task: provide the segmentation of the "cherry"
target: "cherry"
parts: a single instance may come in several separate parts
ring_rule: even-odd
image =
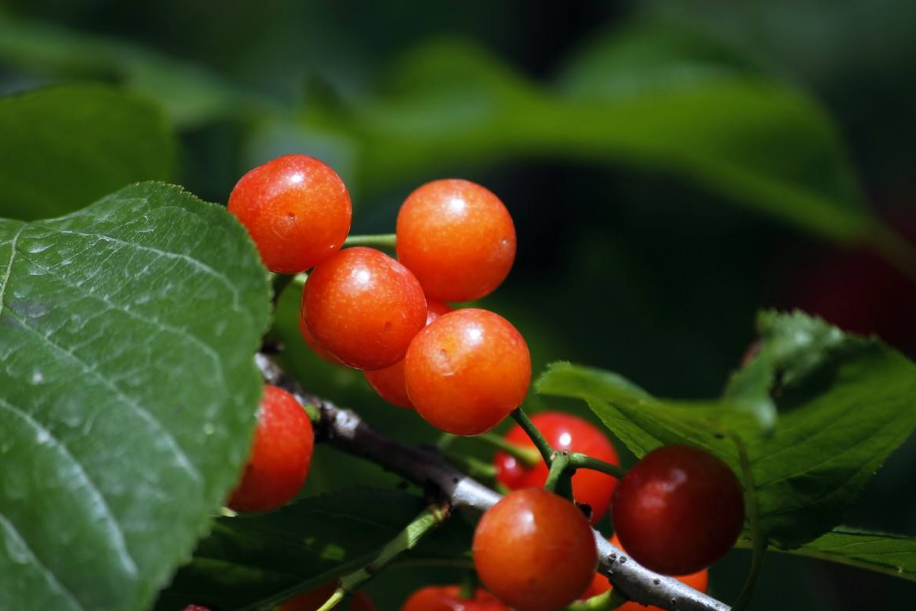
[[[306,344],[321,358],[335,365],[345,365],[340,359],[317,342],[309,331],[300,313],[298,319],[300,332]]]
[[[584,420],[563,412],[542,412],[531,417],[532,422],[555,449],[582,453],[607,462],[620,465],[619,459],[613,446],[601,430]],[[606,474],[593,470],[579,469],[572,479],[574,496],[577,502],[589,505],[592,511],[592,524],[597,523],[607,512],[616,483],[616,479]],[[513,490],[529,487],[542,487],[547,480],[548,468],[544,461],[539,461],[535,467],[527,467],[521,462],[503,452],[497,452],[495,459],[498,481]],[[521,446],[535,448],[534,444],[522,428],[516,425],[506,435],[506,440]]]
[[[378,250],[362,247],[345,249],[318,265],[309,276],[302,295],[301,314],[310,333],[319,344],[349,366],[359,369],[381,369],[392,365],[403,358],[412,339],[426,325],[427,303],[420,284],[407,268]]]
[[[400,611],[509,611],[507,607],[491,594],[482,588],[477,588],[472,598],[461,598],[459,586],[453,585],[449,586],[428,586],[418,590],[408,598],[402,607]]]
[[[708,588],[709,574],[708,569],[703,569],[702,571],[684,576],[677,576],[676,579],[697,590],[706,593]],[[596,573],[592,583],[581,598],[585,599],[602,594],[612,589],[607,577],[600,573]],[[620,611],[664,611],[659,608],[654,606],[644,606],[635,602],[627,602],[617,608]],[[619,548],[623,549],[616,535],[614,535],[610,540],[612,544]]]
[[[279,387],[265,386],[260,406],[251,454],[241,482],[232,494],[228,504],[231,509],[244,512],[269,511],[280,507],[293,499],[305,481],[309,470],[314,444],[314,435],[311,422],[305,410],[292,395]]]
[[[349,233],[351,220],[351,201],[346,187],[335,171],[319,160],[305,155],[285,155],[252,169],[240,179],[230,194],[228,208],[247,229],[258,249],[264,263],[272,272],[290,274],[305,271],[338,251]]]
[[[323,586],[290,599],[276,611],[318,611],[336,590],[337,585],[335,581],[331,581]],[[359,589],[351,598],[349,604],[349,611],[378,611],[370,597],[363,591]]]
[[[417,189],[405,201],[398,214],[396,247],[398,259],[416,275],[429,297],[445,301],[465,301],[477,299],[490,293],[502,283],[511,269],[516,253],[516,234],[511,216],[502,202],[492,192],[472,182],[456,179],[431,181]]]
[[[636,561],[657,572],[670,575],[685,575],[697,572],[711,565],[731,549],[741,532],[744,520],[742,488],[734,472],[721,460],[700,449],[681,445],[659,447],[645,456],[618,484],[613,497],[612,518],[619,540]]]
[[[476,435],[490,430],[522,403],[527,393],[531,375],[530,355],[525,340],[512,324],[495,313],[479,309],[468,308],[446,314],[433,322],[419,333],[411,343],[405,359],[405,376],[408,394],[418,413],[432,425],[446,432],[461,435]]]
[[[520,611],[554,611],[566,606],[578,598],[591,583],[598,563],[594,535],[583,513],[570,501],[542,489],[530,488],[509,493],[483,515],[475,531],[472,548],[476,571],[484,586],[507,605]]]
[[[211,611],[211,609],[207,607],[199,605],[188,605],[182,610],[185,611]]]
[[[366,379],[379,396],[388,402],[396,406],[410,409],[414,407],[407,393],[404,369],[404,358],[384,369],[363,372]],[[429,300],[428,304],[426,324],[428,325],[441,316],[452,311],[451,307],[439,301]]]

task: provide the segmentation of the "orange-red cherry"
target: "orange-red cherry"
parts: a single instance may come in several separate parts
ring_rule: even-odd
[[[316,611],[321,608],[334,592],[337,586],[336,581],[331,581],[323,586],[290,599],[280,607],[277,611]],[[349,604],[349,611],[378,611],[370,596],[360,589],[351,598]]]
[[[592,581],[597,565],[597,555],[594,534],[582,512],[570,501],[542,489],[530,488],[509,493],[483,515],[475,531],[472,548],[475,567],[482,584],[506,605],[520,611],[555,611],[568,605],[582,595]]]
[[[258,249],[265,266],[272,272],[290,274],[305,271],[338,251],[349,233],[352,213],[350,197],[346,187],[335,171],[319,160],[305,155],[285,155],[253,169],[243,176],[229,195],[228,209],[247,229]]]
[[[414,407],[407,393],[404,369],[404,358],[395,364],[383,369],[363,372],[367,381],[380,397],[392,404],[399,407],[410,409]],[[449,305],[433,300],[428,300],[428,307],[426,324],[428,325],[441,316],[454,310]]]
[[[582,453],[609,463],[620,464],[614,447],[602,431],[583,419],[561,412],[541,412],[530,418],[554,449]],[[592,509],[592,524],[597,523],[607,512],[617,480],[610,476],[594,470],[579,469],[572,479],[574,496],[577,502],[586,504]],[[548,468],[543,460],[533,467],[527,467],[522,462],[503,452],[497,452],[495,459],[498,480],[510,489],[520,489],[530,487],[542,487],[547,480]],[[516,425],[506,435],[506,440],[520,446],[534,448],[534,444],[522,428]]]
[[[279,387],[265,386],[258,413],[258,417],[251,454],[241,481],[228,502],[230,509],[245,512],[262,512],[279,508],[293,499],[304,483],[308,474],[314,445],[314,434],[312,424],[305,410],[292,395]]]
[[[491,293],[504,281],[514,262],[516,251],[516,234],[511,215],[498,197],[484,187],[466,180],[446,179],[427,183],[411,193],[402,206],[398,215],[396,248],[398,259],[416,275],[429,297],[445,301],[465,301],[477,299]]]
[[[622,545],[635,560],[651,570],[668,575],[687,575],[707,568],[731,549],[741,532],[744,520],[744,509],[742,488],[735,474],[723,461],[700,449],[681,445],[662,446],[647,454],[618,484],[612,500],[612,518],[616,533]]]
[[[318,265],[309,276],[302,293],[301,314],[309,331],[316,342],[350,367],[373,370],[389,367],[403,358],[412,339],[426,325],[427,301],[419,283],[410,271],[388,255],[370,248],[358,247],[345,249]]]
[[[527,393],[531,375],[530,355],[525,340],[512,324],[497,314],[485,310],[469,308],[445,314],[417,334],[410,346],[405,361],[405,376],[408,394],[418,413],[432,425],[444,431],[459,435],[476,435],[490,430],[522,403]]]
[[[300,333],[305,343],[321,358],[333,364],[338,365],[345,366],[344,362],[317,342],[308,329],[300,313],[298,320]]]
[[[704,569],[696,573],[682,576],[676,576],[675,578],[687,585],[701,592],[706,593],[708,588],[709,577],[709,573],[708,569]],[[607,577],[597,572],[592,583],[581,598],[585,599],[602,594],[612,589]],[[632,602],[627,602],[618,607],[618,611],[663,611],[659,608],[654,606],[644,606],[638,603]],[[611,543],[621,549],[623,549],[616,535],[610,539]]]
[[[428,586],[420,589],[410,596],[401,608],[401,611],[509,611],[508,607],[487,591],[478,587],[471,598],[464,598],[460,597],[460,588],[454,584],[447,586]]]

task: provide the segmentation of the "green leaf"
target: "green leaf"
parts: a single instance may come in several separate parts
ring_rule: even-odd
[[[58,87],[0,98],[0,204],[0,215],[28,220],[57,216],[80,208],[117,189],[138,181],[168,179],[174,172],[176,152],[174,137],[157,107],[142,98],[107,87],[86,85]]]
[[[222,207],[202,202],[172,185],[146,183],[127,187],[70,216],[31,223],[0,219],[0,432],[0,609],[43,610],[145,610],[178,565],[186,561],[236,481],[248,450],[262,384],[252,358],[268,322],[269,294],[266,273],[244,229]]]
[[[803,546],[790,550],[783,550],[771,546],[770,551],[783,552],[847,565],[882,573],[916,582],[916,538],[899,535],[859,530],[846,527],[838,527],[825,535]],[[750,542],[742,539],[738,547],[750,547]]]
[[[341,575],[357,569],[371,560],[381,547],[394,537],[423,510],[425,505],[420,497],[398,490],[357,488],[302,500],[269,514],[220,518],[210,536],[201,542],[191,563],[180,570],[170,588],[164,590],[156,607],[162,611],[178,609],[191,602],[207,604],[229,611],[256,607],[280,594],[292,595],[314,589]],[[415,552],[424,556],[458,555],[468,549],[470,538],[453,519],[450,524],[432,534]]]
[[[738,434],[746,444],[757,491],[762,528],[772,542],[782,547],[794,547],[815,539],[835,526],[881,464],[916,428],[916,367],[901,355],[877,340],[846,335],[820,321],[798,313],[785,316],[766,312],[759,317],[763,344],[761,354],[745,372],[736,375],[725,400],[701,402],[679,402],[652,398],[615,375],[564,363],[552,365],[536,384],[540,393],[584,399],[598,416],[638,457],[663,444],[686,443],[706,449],[724,459],[738,473],[735,450],[730,441],[716,437],[722,431]],[[748,397],[761,397],[770,386],[781,417],[770,432],[747,412]],[[753,380],[746,388],[734,381]]]

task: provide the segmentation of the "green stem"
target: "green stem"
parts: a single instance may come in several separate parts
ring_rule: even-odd
[[[305,285],[308,275],[305,271],[301,273],[297,274],[293,277],[293,284],[301,289]]]
[[[295,276],[283,274],[276,274],[270,273],[270,280],[273,293],[272,302],[275,309],[283,292],[294,280]]]
[[[494,465],[485,462],[473,457],[460,454],[456,452],[440,449],[440,453],[450,462],[454,464],[470,476],[476,478],[486,478],[492,480],[496,478],[496,469]]]
[[[396,245],[396,234],[379,234],[375,235],[352,235],[346,238],[343,246],[371,246],[381,248],[386,248],[393,249]]]
[[[551,460],[549,473],[544,486],[545,490],[555,493],[571,500],[573,499],[572,490],[571,477],[575,470],[570,464],[568,452],[554,452]]]
[[[458,594],[458,598],[462,600],[474,600],[477,588],[477,579],[475,571],[466,571],[462,580]]]
[[[503,436],[492,433],[485,433],[475,437],[474,439],[491,445],[497,448],[520,462],[524,467],[531,468],[537,466],[541,461],[541,455],[536,448],[525,447],[507,440]]]
[[[567,611],[610,611],[618,608],[628,601],[626,597],[616,592],[616,590],[612,589],[608,591],[585,600],[577,601],[571,604],[567,607]]]
[[[732,607],[732,611],[743,611],[749,603],[756,587],[768,543],[767,538],[761,527],[754,479],[745,445],[737,434],[728,433],[737,448],[742,475],[744,480],[745,498],[745,506],[750,526],[753,545],[751,568],[741,591]]]
[[[552,458],[554,451],[550,443],[546,440],[521,407],[514,410],[511,414],[513,418],[526,433],[532,441],[547,465],[551,464]]]
[[[579,453],[571,453],[569,456],[569,461],[572,466],[579,468],[599,471],[607,474],[619,479],[623,478],[627,473],[627,469],[617,465]]]
[[[444,506],[432,505],[427,508],[393,539],[384,546],[376,558],[366,566],[341,578],[338,587],[329,599],[318,611],[330,611],[345,597],[352,595],[386,568],[395,562],[404,552],[414,549],[424,536],[443,522],[448,516],[448,509]]]

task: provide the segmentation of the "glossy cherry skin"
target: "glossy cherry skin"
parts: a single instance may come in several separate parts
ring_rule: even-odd
[[[331,581],[323,586],[295,597],[283,604],[277,611],[317,611],[333,594],[337,586],[336,581]],[[359,590],[351,598],[349,604],[349,611],[379,611],[371,599],[364,591]]]
[[[505,604],[520,611],[555,611],[566,606],[582,595],[592,581],[597,565],[597,554],[593,532],[581,511],[570,501],[542,489],[530,488],[509,493],[483,515],[475,531],[472,548],[476,571],[484,586]]]
[[[388,402],[396,406],[408,409],[413,409],[413,404],[408,396],[404,371],[404,358],[384,369],[363,372],[367,381],[376,393]],[[428,300],[428,307],[426,324],[428,325],[441,316],[454,310],[449,306],[441,302],[433,300]]]
[[[229,196],[228,209],[247,229],[258,249],[265,265],[272,272],[290,274],[305,271],[338,251],[349,233],[351,220],[351,201],[346,187],[335,171],[319,160],[305,155],[285,155],[255,168],[242,177]]]
[[[445,179],[428,183],[415,190],[402,205],[397,220],[397,258],[416,275],[429,297],[444,301],[466,301],[480,298],[495,290],[506,278],[514,262],[516,251],[516,234],[511,216],[503,203],[492,192],[472,182],[456,179]]]
[[[613,464],[620,464],[614,447],[602,431],[583,419],[561,412],[541,412],[530,418],[554,449],[582,453]],[[597,523],[606,513],[617,482],[615,478],[597,471],[581,469],[573,477],[573,490],[576,501],[588,505],[592,511],[592,524]],[[497,452],[495,459],[498,481],[513,490],[531,487],[542,487],[547,480],[548,468],[542,460],[534,467],[525,467],[521,462],[505,453]],[[521,446],[535,448],[534,444],[522,428],[516,425],[506,434],[506,440]]]
[[[345,366],[345,363],[317,342],[308,329],[300,313],[298,320],[300,333],[305,343],[321,358],[333,364],[338,365]]]
[[[258,512],[269,511],[280,507],[292,500],[305,482],[310,466],[314,445],[314,434],[312,424],[305,410],[291,394],[276,386],[265,386],[259,410],[251,454],[241,481],[228,502],[230,509],[245,512]]]
[[[744,509],[742,488],[734,472],[721,460],[702,450],[688,446],[672,445],[659,448],[646,455],[618,484],[612,500],[612,518],[617,536],[624,547],[636,561],[654,571],[669,575],[687,575],[707,568],[731,549],[741,532],[744,520]]]
[[[428,586],[418,590],[408,598],[402,607],[400,611],[510,611],[507,607],[491,594],[482,588],[478,588],[475,592],[473,598],[464,599],[460,597],[460,588],[454,585],[449,586]]]
[[[703,570],[689,575],[681,576],[674,577],[689,586],[704,593],[707,593],[709,577],[708,568]],[[612,589],[607,577],[597,572],[592,583],[581,598],[585,599],[602,594]],[[659,608],[654,606],[644,606],[635,602],[627,602],[618,607],[618,611],[664,611]],[[615,534],[611,539],[611,543],[619,548],[623,549]]]
[[[301,314],[310,333],[319,344],[351,368],[376,370],[390,366],[403,358],[412,339],[426,325],[427,301],[419,283],[410,271],[391,257],[377,250],[363,247],[345,249],[318,265],[309,276],[302,293]]]
[[[516,328],[499,315],[485,310],[469,308],[449,313],[434,321],[415,337],[405,359],[405,376],[408,394],[418,413],[432,425],[444,431],[459,435],[476,435],[492,429],[524,401],[531,378],[531,362],[527,344]]]

